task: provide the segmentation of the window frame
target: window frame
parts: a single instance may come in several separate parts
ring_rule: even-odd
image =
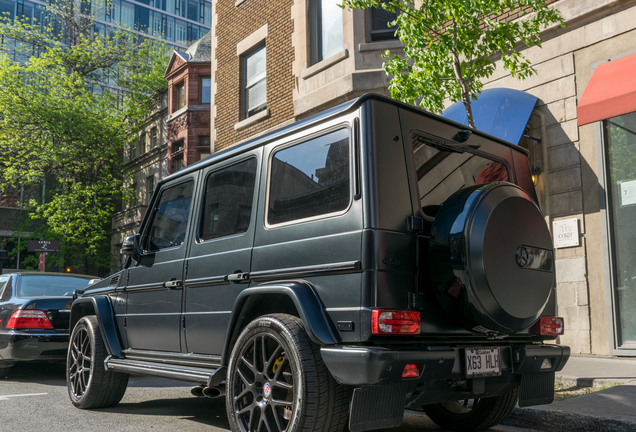
[[[189,232],[190,232],[193,215],[193,208],[196,204],[196,190],[197,190],[195,178],[187,177],[181,181],[161,186],[159,191],[155,191],[151,204],[152,203],[151,212],[147,212],[149,217],[141,222],[144,223],[143,230],[140,236],[139,241],[142,256],[149,256],[161,252],[175,250],[180,248],[188,243]],[[182,185],[189,182],[192,182],[192,193],[188,217],[188,223],[186,227],[184,242],[177,246],[168,247],[153,251],[149,251],[144,249],[156,214],[158,210],[159,201],[163,193],[168,189]]]
[[[146,145],[147,143],[147,135],[145,131],[139,135],[138,144],[138,152],[140,156],[146,153],[147,151]]]
[[[268,106],[267,93],[267,50],[266,39],[264,39],[240,55],[241,77],[241,98],[240,102],[241,108],[241,120],[247,119],[267,110]],[[257,107],[259,109],[251,114],[249,114],[248,101],[247,72],[247,59],[262,49],[265,49],[265,77],[253,84],[250,88],[265,80],[265,103]]]
[[[159,138],[158,130],[157,126],[155,126],[151,128],[150,134],[150,138],[151,148],[153,149],[158,146],[158,136]]]
[[[186,105],[185,95],[186,91],[186,80],[184,79],[176,84],[174,88],[174,110],[172,111],[177,111],[185,107]],[[183,105],[180,105],[181,99],[183,99]]]
[[[211,104],[212,98],[211,91],[212,87],[211,76],[201,76],[203,77],[199,77],[198,102],[200,104]],[[206,79],[210,80],[210,92],[209,99],[211,99],[207,102],[203,102],[203,80],[204,80]]]
[[[323,56],[323,48],[322,43],[323,35],[322,4],[322,0],[308,0],[308,13],[307,17],[309,22],[308,61],[309,66],[312,66],[321,62],[328,58]],[[344,36],[344,17],[341,17],[341,23],[343,26],[343,38]],[[343,39],[342,44],[342,49],[346,48]]]
[[[314,133],[280,145],[273,147],[269,153],[267,164],[267,177],[265,195],[264,225],[266,229],[271,229],[331,218],[343,216],[351,209],[354,200],[355,186],[356,180],[355,178],[356,172],[354,168],[355,156],[355,151],[354,147],[356,144],[353,134],[352,124],[344,122],[332,126]],[[275,154],[281,151],[310,141],[343,129],[347,130],[349,138],[349,200],[347,206],[342,210],[335,212],[321,214],[314,216],[273,224],[268,223],[270,196],[270,191],[272,172],[272,165]]]
[[[155,178],[154,174],[152,174],[146,177],[146,190],[147,206],[151,202],[156,186]],[[149,185],[153,187],[150,189]]]
[[[376,11],[380,11],[389,12],[383,9],[377,8],[369,8],[365,10],[365,15],[366,35],[367,43],[376,43],[400,40],[395,34],[397,27],[388,27],[382,30],[373,30],[373,15]],[[373,39],[374,34],[387,34],[392,31],[392,36],[387,38]]]
[[[257,206],[254,201],[258,194],[259,172],[259,159],[255,154],[250,154],[235,160],[229,161],[221,166],[216,167],[208,172],[202,180],[201,184],[201,188],[198,213],[198,221],[196,229],[195,244],[202,244],[225,239],[240,237],[248,233],[252,227],[252,220],[256,211],[258,211]],[[232,234],[220,237],[216,237],[211,239],[205,240],[201,239],[201,231],[203,222],[203,218],[205,199],[205,195],[207,187],[207,180],[213,175],[224,169],[251,160],[249,159],[254,159],[256,164],[255,167],[255,172],[254,189],[252,199],[252,205],[250,217],[250,222],[245,232]]]

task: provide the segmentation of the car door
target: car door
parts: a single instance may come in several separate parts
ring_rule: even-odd
[[[249,273],[251,265],[251,249],[253,244],[256,207],[256,180],[259,176],[261,147],[235,158],[213,165],[202,172],[199,219],[189,249],[185,287],[184,317],[187,352],[199,354],[221,355],[234,301],[241,290],[249,286],[237,275]]]
[[[184,261],[187,249],[192,211],[192,201],[195,188],[196,172],[174,180],[164,185],[152,202],[151,212],[142,231],[140,243],[142,253],[136,265],[131,266],[127,285],[126,330],[128,347],[137,350],[146,350],[176,352],[181,352],[181,342],[180,338]]]

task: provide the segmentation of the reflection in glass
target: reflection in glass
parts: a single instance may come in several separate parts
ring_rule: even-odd
[[[628,346],[636,346],[636,183],[636,112],[626,115],[615,117],[604,122],[606,139],[607,187],[608,192],[612,241],[614,283],[616,291],[617,322],[619,333],[619,345]]]
[[[276,152],[272,160],[268,212],[268,224],[277,224],[345,210],[350,202],[349,153],[349,134],[347,129],[342,129],[311,140]]]
[[[200,240],[208,240],[246,232],[249,226],[253,198],[257,164],[256,159],[252,158],[222,169],[211,174],[206,181],[206,185],[200,235]]]
[[[162,191],[147,237],[144,242],[144,250],[147,252],[154,252],[165,248],[178,246],[184,243],[187,226],[192,196],[193,182],[189,182],[168,188]]]

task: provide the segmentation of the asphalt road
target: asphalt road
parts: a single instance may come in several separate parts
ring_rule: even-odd
[[[191,397],[187,383],[169,380],[137,376],[132,376],[123,400],[114,408],[86,411],[74,408],[69,401],[64,376],[64,364],[16,364],[6,378],[0,380],[0,423],[2,431],[26,431],[69,432],[73,431],[110,432],[115,431],[218,432],[230,430],[226,417],[224,400]],[[394,432],[417,431],[442,431],[423,414],[407,411],[404,424],[398,428],[383,430]],[[530,430],[500,426],[490,430],[500,432],[517,432]]]

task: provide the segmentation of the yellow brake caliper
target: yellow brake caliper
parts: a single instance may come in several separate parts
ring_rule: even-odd
[[[285,355],[286,354],[282,353],[281,356],[276,359],[272,368],[272,372],[275,373],[277,369],[280,365],[284,359]],[[290,420],[292,416],[292,411],[290,407],[285,407],[284,409],[283,416],[286,420]],[[293,397],[293,393],[290,392],[292,391],[288,391],[288,397]]]

